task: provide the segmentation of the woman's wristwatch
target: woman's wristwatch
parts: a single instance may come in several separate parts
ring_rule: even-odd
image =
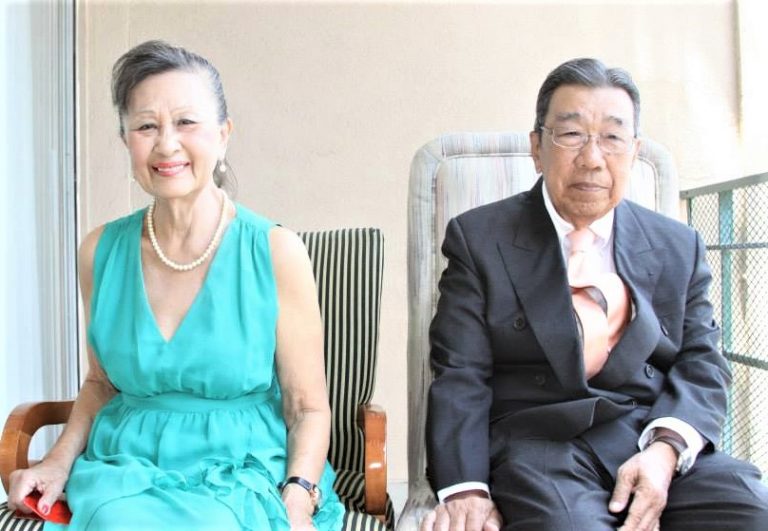
[[[317,485],[299,476],[291,476],[278,484],[278,488],[281,493],[288,484],[296,484],[305,489],[309,494],[311,502],[313,506],[313,515],[318,512],[321,499],[321,491]]]

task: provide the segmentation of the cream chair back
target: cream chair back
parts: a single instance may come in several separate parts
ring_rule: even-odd
[[[531,188],[538,178],[531,155],[528,132],[470,132],[445,134],[418,149],[412,163],[409,183],[408,216],[408,304],[409,319],[408,342],[408,435],[409,497],[396,529],[417,529],[421,516],[434,505],[435,501],[426,478],[425,431],[427,395],[432,376],[430,367],[428,330],[439,296],[437,283],[447,263],[440,251],[446,227],[451,218],[471,208],[504,198]],[[639,156],[634,166],[627,193],[628,198],[644,206],[677,218],[680,210],[677,176],[670,154],[663,146],[649,139],[643,139]]]

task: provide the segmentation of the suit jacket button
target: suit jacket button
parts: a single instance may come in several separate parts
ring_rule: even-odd
[[[534,380],[535,378],[535,383],[540,386],[543,386],[546,382],[546,376],[543,374],[536,374]]]
[[[527,324],[526,320],[523,316],[519,316],[514,319],[513,325],[514,329],[519,331],[525,328]]]
[[[653,378],[655,373],[655,370],[653,366],[649,364],[646,364],[645,369],[645,373],[648,378]]]

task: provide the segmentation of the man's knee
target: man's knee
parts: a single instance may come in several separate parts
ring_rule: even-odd
[[[762,482],[759,470],[749,463],[735,459],[720,452],[701,455],[689,477],[684,476],[672,483],[667,508],[662,516],[662,529],[672,531],[702,530],[733,531],[768,529],[768,487]]]
[[[732,505],[726,508],[722,507],[712,510],[700,509],[685,513],[673,513],[669,510],[663,514],[661,520],[661,528],[665,531],[756,531],[768,529],[768,504],[759,503]]]
[[[596,513],[592,511],[572,511],[562,508],[553,508],[541,507],[540,510],[524,515],[512,513],[508,514],[502,509],[505,525],[503,531],[614,531],[620,523],[606,510]]]
[[[741,527],[733,527],[734,530],[738,529],[743,530],[747,529],[762,530],[768,529],[768,500],[763,499],[761,503],[756,503],[750,506],[743,511],[742,523]]]

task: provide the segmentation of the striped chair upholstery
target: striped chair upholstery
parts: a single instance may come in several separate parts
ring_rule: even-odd
[[[377,356],[378,330],[383,270],[383,237],[379,229],[361,228],[299,233],[309,252],[316,281],[321,312],[324,321],[326,368],[326,374],[332,411],[332,427],[329,459],[337,474],[335,489],[347,509],[343,529],[353,531],[383,531],[394,528],[394,512],[391,500],[387,498],[385,523],[365,512],[364,481],[364,436],[357,419],[359,404],[369,404],[373,393]],[[4,502],[0,507],[0,531],[29,531],[42,529],[42,521],[14,518]]]
[[[43,524],[43,520],[36,520],[25,518],[16,518],[8,508],[6,502],[3,502],[0,506],[0,531],[38,531],[42,530]]]
[[[398,531],[418,530],[419,520],[437,503],[426,476],[425,430],[427,394],[432,378],[429,357],[429,325],[436,309],[438,297],[437,283],[447,263],[440,250],[447,224],[451,218],[471,208],[507,197],[530,188],[538,178],[530,152],[528,132],[461,132],[445,134],[428,143],[416,152],[411,166],[408,197],[408,311],[409,315],[408,348],[408,454],[409,480],[408,499],[397,524]],[[645,137],[628,186],[627,196],[635,202],[673,217],[679,214],[677,175],[670,153],[661,145]]]
[[[342,530],[345,531],[384,531],[388,529],[393,529],[393,524],[386,524],[371,515],[361,512],[348,510],[345,515]],[[395,515],[392,513],[392,521]],[[387,518],[390,518],[389,513]]]
[[[374,522],[366,522],[367,515],[355,514],[364,512],[364,435],[357,422],[358,405],[370,403],[373,392],[377,357],[378,331],[383,269],[383,237],[379,229],[361,228],[300,233],[312,262],[325,334],[326,375],[332,412],[332,426],[329,459],[337,475],[335,488],[348,510],[347,523],[349,529],[377,529]],[[394,528],[394,509],[388,498],[386,512],[387,528]]]

